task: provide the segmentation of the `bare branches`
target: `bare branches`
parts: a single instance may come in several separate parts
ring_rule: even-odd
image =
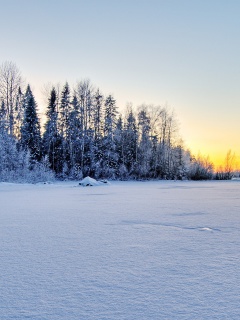
[[[12,136],[13,134],[14,118],[14,109],[16,105],[17,98],[19,91],[19,87],[21,86],[22,82],[22,78],[21,73],[14,62],[6,61],[0,67],[0,98],[4,103],[4,105],[6,109],[6,114],[7,120],[9,124],[9,132]]]

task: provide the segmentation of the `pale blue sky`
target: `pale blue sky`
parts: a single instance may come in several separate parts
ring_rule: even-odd
[[[240,57],[240,0],[138,0],[84,0],[0,0],[0,63],[9,60],[15,62],[26,79],[33,87],[40,109],[44,107],[41,92],[43,85],[49,82],[73,83],[87,77],[106,94],[112,93],[117,100],[119,108],[123,108],[127,102],[132,102],[134,106],[144,103],[163,105],[167,104],[174,109],[181,124],[180,131],[187,145],[196,153],[209,154],[212,159],[220,155],[224,157],[229,148],[240,155]]]

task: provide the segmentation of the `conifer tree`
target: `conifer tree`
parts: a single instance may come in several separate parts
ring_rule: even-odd
[[[100,92],[98,88],[94,96],[93,116],[94,130],[94,137],[97,141],[102,135],[102,124],[103,100],[103,96]]]
[[[120,115],[117,121],[114,137],[115,144],[116,146],[116,151],[118,160],[118,164],[117,177],[121,179],[126,179],[128,175],[127,169],[125,165],[124,143],[124,129],[123,124],[122,115]]]
[[[116,145],[114,140],[114,136],[116,127],[117,119],[117,111],[116,102],[114,98],[110,95],[106,98],[105,103],[104,128],[103,151],[103,171],[106,177],[109,177],[114,178],[116,173],[118,160],[118,155],[116,151]]]
[[[61,153],[62,165],[63,174],[64,176],[68,174],[70,167],[70,156],[71,142],[72,144],[70,133],[70,122],[69,124],[70,119],[69,118],[71,110],[70,95],[70,89],[68,83],[66,83],[62,91],[61,98],[60,110],[59,125],[61,144],[60,153]]]
[[[43,135],[43,147],[44,153],[48,158],[50,164],[50,168],[56,172],[58,174],[60,173],[62,169],[61,164],[61,155],[59,151],[59,148],[61,151],[61,142],[60,137],[58,132],[57,123],[58,114],[57,113],[57,96],[55,88],[52,88],[50,95],[49,102],[47,109],[46,115],[47,119],[45,126],[45,131]]]
[[[1,132],[6,131],[7,131],[7,127],[6,112],[4,100],[2,100],[0,111],[0,130]]]
[[[42,152],[41,151],[41,141],[40,126],[39,119],[37,113],[37,106],[33,95],[30,86],[28,84],[24,98],[24,117],[23,122],[21,128],[21,141],[20,143],[22,148],[28,150],[30,153],[30,157],[32,162],[36,161],[40,161]]]
[[[71,110],[69,117],[69,139],[71,142],[69,151],[70,161],[71,178],[78,178],[82,176],[81,162],[82,146],[83,133],[82,130],[82,120],[80,116],[80,106],[77,98],[74,94],[71,104],[72,105]]]
[[[138,157],[138,134],[136,120],[132,108],[130,107],[129,111],[128,109],[127,117],[124,129],[124,154],[125,164],[128,171],[130,175],[135,176],[135,171],[137,163]]]
[[[143,106],[142,106],[138,114],[138,122],[139,140],[138,161],[138,169],[139,175],[145,178],[149,177],[150,169],[151,147],[151,142],[149,134],[150,132],[150,119],[147,113],[147,109]]]
[[[93,128],[94,132],[93,141],[93,152],[92,169],[96,178],[98,178],[102,176],[102,170],[103,148],[103,101],[104,103],[103,95],[101,94],[99,89],[98,88],[93,96],[93,105],[92,109],[93,115]]]

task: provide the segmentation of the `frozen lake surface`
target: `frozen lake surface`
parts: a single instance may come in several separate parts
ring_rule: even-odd
[[[177,182],[171,181],[157,181],[155,182],[114,182],[110,185],[95,187],[82,187],[76,182],[30,185],[23,185],[0,183],[0,320],[22,319],[41,320],[101,320],[105,319],[122,320],[153,320],[212,319],[240,320],[240,181]]]

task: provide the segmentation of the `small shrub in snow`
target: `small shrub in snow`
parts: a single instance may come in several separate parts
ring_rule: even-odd
[[[25,178],[26,182],[33,183],[44,182],[48,181],[52,181],[55,179],[54,174],[49,168],[44,161],[42,162],[37,162],[33,167],[31,171],[30,169],[27,173],[27,175]]]
[[[188,172],[188,178],[192,180],[209,180],[213,178],[213,165],[209,160],[206,156],[206,158],[200,156],[199,155],[197,159],[193,159],[190,165]]]

